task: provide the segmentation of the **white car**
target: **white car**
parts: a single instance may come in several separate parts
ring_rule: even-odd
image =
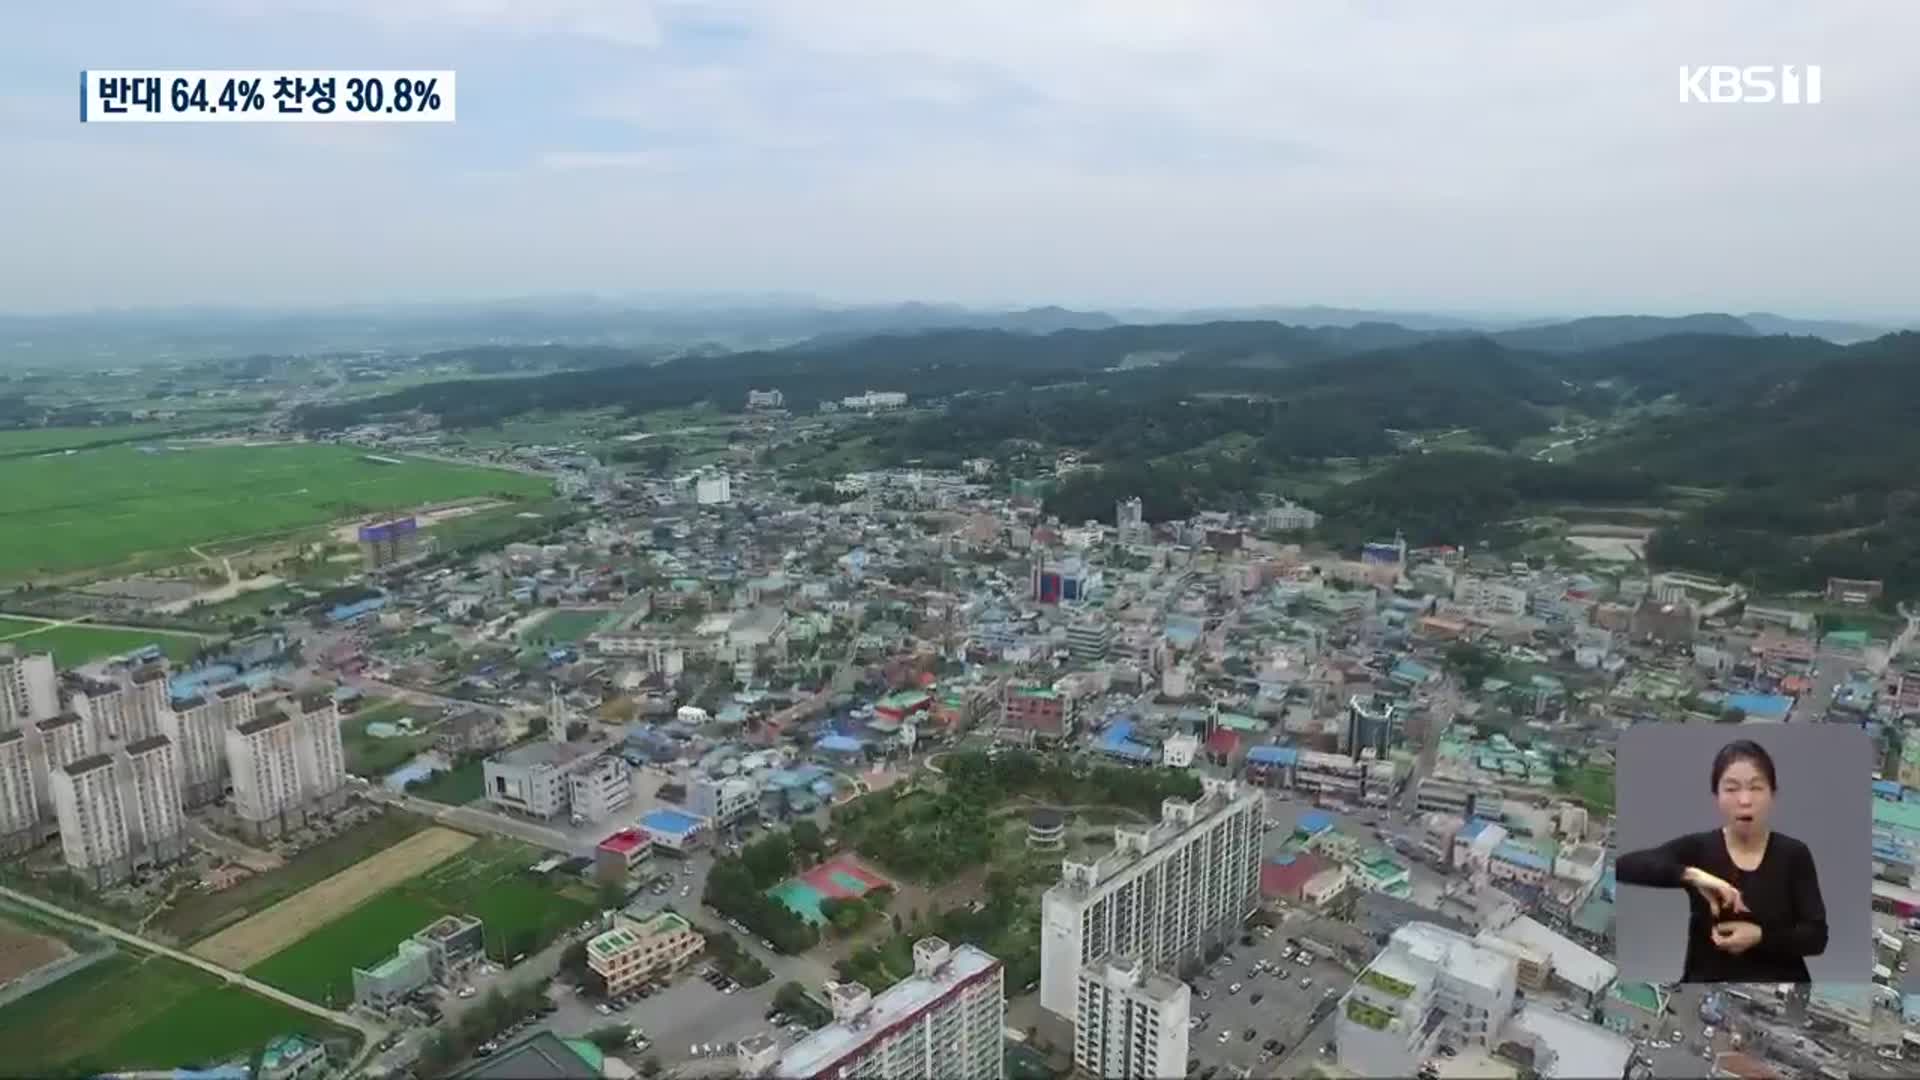
[[[1243,984],[1236,982],[1230,985],[1228,989],[1229,994],[1236,994],[1240,992]]]

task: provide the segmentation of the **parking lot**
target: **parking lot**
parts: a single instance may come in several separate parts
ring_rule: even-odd
[[[1298,951],[1289,946],[1284,929],[1265,936],[1255,931],[1252,945],[1237,943],[1220,961],[1194,981],[1193,1015],[1200,1025],[1190,1030],[1190,1057],[1199,1059],[1202,1073],[1210,1065],[1224,1072],[1249,1070],[1252,1075],[1271,1074],[1279,1058],[1269,1053],[1276,1048],[1283,1056],[1305,1035],[1312,1022],[1314,1010],[1330,994],[1343,993],[1351,978],[1338,964],[1314,958],[1301,963]],[[1272,967],[1257,974],[1254,969],[1264,960]]]

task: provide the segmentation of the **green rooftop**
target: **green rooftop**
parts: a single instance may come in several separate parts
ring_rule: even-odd
[[[1055,691],[1049,688],[1039,687],[1021,687],[1013,690],[1014,694],[1025,697],[1045,699],[1057,699],[1060,695]]]
[[[623,927],[606,932],[591,939],[587,947],[595,954],[603,957],[615,954],[633,946],[639,938],[629,929]]]
[[[1612,988],[1612,995],[1645,1012],[1657,1014],[1661,1011],[1660,993],[1652,984],[1643,982],[1619,982]]]
[[[1873,819],[1876,826],[1901,829],[1913,832],[1920,832],[1920,803],[1895,802],[1877,798],[1872,800]]]

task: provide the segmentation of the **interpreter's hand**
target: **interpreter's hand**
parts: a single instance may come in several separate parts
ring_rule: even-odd
[[[1744,913],[1749,911],[1739,890],[1724,880],[1699,868],[1687,868],[1682,879],[1706,900],[1715,919],[1727,914]]]
[[[1738,955],[1757,945],[1762,940],[1762,932],[1757,924],[1747,921],[1732,921],[1717,924],[1713,927],[1711,935],[1715,946],[1728,953]]]

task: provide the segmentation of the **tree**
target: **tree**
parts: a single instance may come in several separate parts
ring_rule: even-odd
[[[1500,664],[1498,658],[1485,649],[1471,643],[1461,642],[1450,647],[1445,654],[1445,665],[1457,675],[1468,690],[1478,690],[1487,678],[1499,670]]]
[[[611,1053],[623,1047],[630,1036],[630,1029],[624,1024],[601,1026],[588,1034],[587,1039],[602,1050]]]
[[[603,911],[615,910],[623,906],[627,898],[628,892],[624,884],[616,882],[603,882],[597,890],[597,898],[599,906]]]
[[[1717,722],[1723,724],[1739,724],[1744,723],[1748,716],[1745,710],[1737,706],[1731,706],[1724,709],[1717,718]]]
[[[641,1075],[652,1080],[652,1078],[657,1077],[663,1072],[663,1065],[657,1056],[649,1055],[641,1061],[638,1071]]]

